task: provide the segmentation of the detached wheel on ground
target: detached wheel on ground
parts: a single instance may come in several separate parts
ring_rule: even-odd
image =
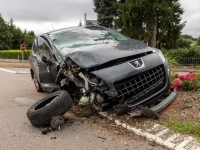
[[[61,90],[50,94],[46,97],[40,100],[34,104],[29,108],[27,112],[27,116],[32,125],[37,127],[42,126],[44,126],[50,124],[50,122],[53,116],[59,115],[63,115],[71,108],[73,103],[71,98],[68,92],[66,91]]]
[[[33,79],[35,87],[38,92],[43,92],[43,91],[40,84],[37,79],[35,73],[33,73]]]

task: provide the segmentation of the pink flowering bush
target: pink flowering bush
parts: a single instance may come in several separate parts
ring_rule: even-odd
[[[183,75],[179,75],[178,78],[177,78],[173,80],[172,81],[172,87],[179,91],[187,91],[196,90],[200,89],[200,75],[198,74],[193,70],[188,73],[189,74]]]

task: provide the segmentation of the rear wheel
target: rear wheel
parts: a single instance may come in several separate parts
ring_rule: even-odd
[[[27,116],[32,125],[37,127],[42,126],[48,125],[50,122],[53,116],[62,115],[64,115],[72,106],[72,100],[70,96],[67,91],[65,91],[61,90],[48,95],[48,96],[40,100],[34,104],[29,108],[27,112]]]
[[[43,92],[43,91],[40,84],[37,79],[35,73],[33,73],[33,79],[35,87],[38,92]]]

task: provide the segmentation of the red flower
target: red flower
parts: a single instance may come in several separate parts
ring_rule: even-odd
[[[196,87],[193,85],[191,85],[191,88],[194,89]]]
[[[181,80],[184,80],[185,78],[185,76],[183,75],[179,75],[179,77],[177,77]]]

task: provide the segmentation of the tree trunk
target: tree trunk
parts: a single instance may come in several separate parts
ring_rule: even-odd
[[[150,34],[151,32],[153,34],[151,38],[148,40],[148,44],[150,47],[154,47],[155,49],[156,45],[156,36],[157,22],[157,18],[151,18],[150,30]]]

